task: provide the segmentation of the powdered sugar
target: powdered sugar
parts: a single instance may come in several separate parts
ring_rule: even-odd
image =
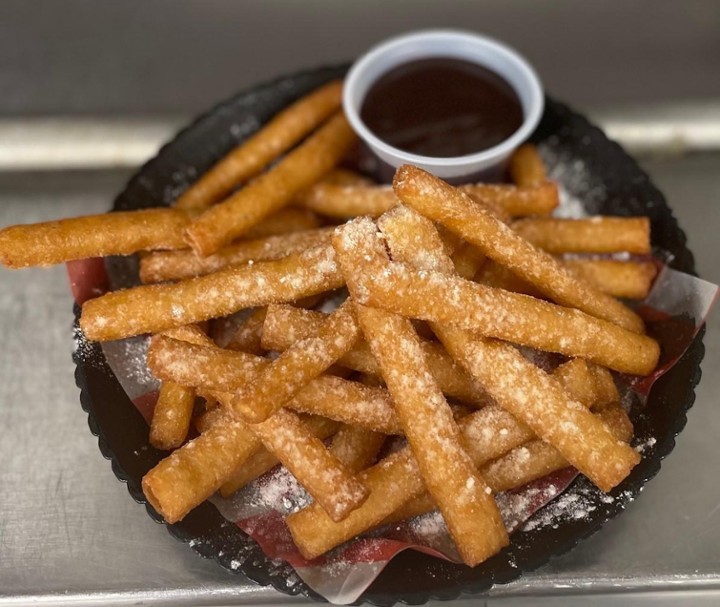
[[[151,373],[147,365],[147,349],[150,342],[144,337],[136,337],[122,340],[102,343],[102,348],[109,365],[113,370],[126,393],[132,399],[159,388],[159,382]]]
[[[522,527],[523,531],[529,531],[550,526],[557,529],[563,522],[580,520],[587,517],[603,504],[610,504],[614,502],[615,498],[599,491],[586,481],[582,481],[569,491],[564,493],[552,501],[536,514]],[[625,496],[627,500],[630,496]]]
[[[570,156],[565,152],[558,152],[555,147],[558,142],[556,137],[550,137],[547,142],[539,147],[539,151],[548,168],[548,178],[558,181],[559,205],[553,214],[557,217],[564,218],[580,218],[589,216],[588,210],[592,211],[606,198],[606,191],[604,185],[593,181],[590,171],[584,161]]]

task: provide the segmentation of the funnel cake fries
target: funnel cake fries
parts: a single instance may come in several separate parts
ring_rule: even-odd
[[[657,273],[657,268],[652,261],[623,261],[600,259],[566,259],[562,262],[572,273],[610,295],[615,297],[640,300],[647,297]]]
[[[615,299],[600,292],[574,277],[547,253],[540,251],[462,192],[416,167],[406,165],[397,170],[394,182],[395,192],[401,200],[420,213],[443,225],[480,249],[485,254],[532,284],[541,292],[561,305],[569,306],[639,333],[643,332],[643,322],[636,314]]]
[[[268,306],[263,329],[262,342],[264,347],[270,350],[284,351],[297,341],[306,338],[319,328],[324,315],[319,312],[304,310],[288,305],[279,304]],[[490,402],[487,394],[447,353],[440,345],[426,341],[421,341],[421,346],[431,373],[443,392],[462,401],[482,406]],[[338,361],[340,365],[378,377],[381,371],[366,342],[360,341],[355,347]]]
[[[249,382],[255,380],[270,362],[265,358],[215,347],[205,347],[186,343],[163,336],[153,338],[148,351],[148,365],[154,375],[160,379],[206,390],[233,393],[239,391]],[[290,408],[307,413],[319,415],[386,434],[400,434],[401,429],[388,394],[384,389],[364,385],[333,376],[323,375],[308,383],[288,404]]]
[[[561,386],[509,344],[475,336],[461,329],[431,324],[433,329],[452,356],[462,364],[485,388],[498,404],[527,425],[540,437],[557,448],[563,456],[604,491],[608,491],[624,479],[640,458],[629,446],[617,442],[602,424],[590,413],[567,395]],[[381,218],[378,224],[386,235],[391,253],[394,258],[411,263],[422,270],[434,270],[450,275],[454,270],[451,259],[444,255],[442,243],[435,229],[429,220],[401,206]],[[366,246],[364,254],[370,254]]]
[[[149,438],[150,444],[159,449],[170,450],[179,447],[186,439],[190,426],[196,395],[194,389],[171,382],[162,382],[151,420]],[[177,339],[203,345],[212,345],[212,341],[207,337],[201,328],[195,325],[170,330],[169,335]]]
[[[289,149],[340,108],[342,89],[342,81],[333,81],[295,102],[279,113],[255,134],[223,158],[184,193],[176,202],[177,208],[190,209],[204,209],[228,195],[233,189],[258,173],[278,156]]]
[[[479,466],[479,471],[483,474],[492,490],[496,493],[517,488],[569,465],[559,452],[550,445],[540,440],[531,440],[509,451],[503,456]],[[632,436],[633,428],[625,411],[620,406],[616,405],[611,408],[598,414],[598,418],[603,422],[617,439],[627,443]],[[437,508],[429,493],[424,493],[408,502],[384,521],[383,524],[387,524],[427,513]]]
[[[476,473],[468,456],[462,447],[460,434],[450,409],[429,371],[416,334],[409,320],[385,311],[356,304],[356,311],[361,328],[381,369],[383,377],[393,398],[396,410],[426,486],[439,506],[460,554],[467,564],[474,565],[486,559],[509,542],[499,511],[482,478]],[[359,231],[367,223],[376,238],[373,222],[356,220],[338,228],[333,243],[352,298],[362,288],[356,281],[357,275],[368,271],[361,256],[359,265],[355,250],[358,246],[357,239],[365,237]]]
[[[512,224],[512,228],[524,238],[543,250],[553,254],[572,253],[612,253],[625,252],[635,254],[648,254],[650,250],[650,223],[647,217],[603,217],[599,216],[585,219],[567,219],[535,218],[518,220]]]
[[[179,280],[209,274],[229,266],[234,266],[261,261],[277,260],[293,253],[299,253],[311,248],[329,243],[332,228],[326,228],[296,232],[252,240],[239,241],[221,249],[216,253],[207,257],[199,257],[191,250],[151,253],[140,260],[140,277],[143,284]]]
[[[362,215],[377,217],[400,203],[391,187],[380,186],[336,184],[323,180],[298,197],[296,202],[324,216],[344,219]],[[546,215],[558,206],[558,193],[556,183],[546,182],[541,184],[525,187],[494,184],[470,184],[459,187],[470,196],[502,210],[512,217],[521,217],[531,215]]]
[[[208,209],[185,230],[186,239],[198,255],[206,256],[216,252],[273,212],[287,205],[298,194],[312,185],[335,166],[343,157],[355,140],[355,134],[342,113],[336,113],[325,125],[268,171],[222,202]]]
[[[572,274],[603,292],[614,297],[621,297],[629,299],[643,299],[649,292],[657,272],[654,262],[621,261],[606,259],[595,259],[579,258],[559,260]],[[493,287],[535,296],[539,295],[537,289],[515,275],[506,268],[488,260],[481,268],[475,278],[478,282]]]
[[[102,214],[27,225],[11,226],[0,230],[0,262],[10,268],[25,268],[35,266],[48,266],[74,260],[112,255],[129,255],[143,250],[178,249],[187,247],[182,238],[182,231],[189,224],[191,216],[188,212],[172,209],[150,209],[144,210]]]
[[[288,517],[287,522],[297,546],[306,558],[314,558],[340,544],[389,520],[397,520],[408,517],[395,514],[405,507],[413,498],[423,495],[425,488],[411,451],[407,447],[390,455],[359,476],[370,490],[369,499],[340,523],[334,523],[320,507],[312,505]],[[475,466],[481,466],[504,455],[513,449],[535,439],[534,433],[499,406],[492,405],[460,419],[459,426],[465,447]],[[562,378],[573,377],[585,363],[581,362],[561,374],[562,365],[554,374],[562,382]],[[570,393],[586,406],[592,406],[596,400],[593,395],[589,401],[581,401],[580,396]],[[424,511],[436,508],[435,502],[430,501]],[[569,390],[577,382],[573,381],[565,387]]]
[[[242,309],[282,301],[290,301],[342,287],[343,279],[336,265],[332,248],[328,245],[311,249],[302,253],[290,255],[280,260],[227,269],[208,275],[171,284],[149,285],[109,293],[84,304],[80,325],[90,340],[107,341],[147,333],[155,333],[174,327],[228,315]]]
[[[281,463],[274,454],[263,447],[239,467],[229,480],[222,485],[219,490],[222,495],[227,497]],[[341,426],[340,422],[317,416],[299,416],[309,431],[320,440],[324,440],[336,433]],[[351,471],[357,471],[341,457],[331,449],[334,455]],[[218,422],[225,423],[228,416],[223,412],[223,418]]]
[[[514,184],[470,183],[454,187],[416,167],[402,166],[388,187],[345,168],[356,137],[340,107],[342,83],[335,81],[294,102],[218,162],[179,197],[174,207],[115,213],[0,229],[0,264],[18,268],[110,255],[139,254],[141,285],[83,301],[79,324],[85,338],[102,342],[148,335],[147,367],[161,383],[149,431],[150,445],[173,451],[146,474],[141,483],[148,502],[171,525],[216,493],[232,500],[233,518],[219,497],[212,498],[222,512],[255,537],[285,528],[275,525],[281,511],[300,554],[309,560],[380,526],[438,509],[462,560],[472,567],[499,553],[510,542],[495,496],[571,466],[606,493],[627,478],[641,457],[629,444],[634,429],[620,401],[615,372],[650,376],[659,361],[659,344],[645,333],[641,317],[616,298],[645,299],[658,268],[651,259],[650,221],[644,217],[550,218],[560,202],[559,184],[549,179],[537,148],[525,144],[513,154],[508,168]],[[70,268],[105,278],[100,262]],[[288,494],[287,471],[307,492]]]
[[[262,422],[288,402],[312,380],[319,376],[353,347],[360,334],[350,302],[346,302],[340,308],[324,319],[312,335],[297,341],[263,369],[257,377],[233,396],[233,408],[242,412],[243,419],[255,423]]]
[[[340,521],[361,504],[368,497],[368,492],[364,485],[328,450],[320,439],[311,433],[295,413],[286,409],[280,409],[261,423],[248,425],[251,430],[278,459],[297,479],[314,499],[328,514],[334,521]],[[221,403],[229,407],[228,402],[220,398]]]
[[[512,155],[510,161],[510,175],[513,182],[520,186],[533,186],[545,182],[547,178],[545,166],[535,146],[531,144],[526,144],[519,147]]]
[[[376,272],[362,278],[367,286],[365,303],[384,308],[409,317],[467,329],[478,333],[545,351],[561,353],[571,357],[585,358],[605,367],[630,374],[647,375],[656,367],[659,354],[658,344],[651,338],[628,331],[614,324],[588,315],[576,310],[555,305],[544,301],[433,272],[418,271],[400,263],[378,264]]]

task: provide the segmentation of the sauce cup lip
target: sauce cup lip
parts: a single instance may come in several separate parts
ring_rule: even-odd
[[[468,31],[453,29],[433,29],[414,32],[393,37],[373,47],[352,65],[346,77],[343,92],[343,109],[353,129],[369,146],[384,156],[395,157],[398,163],[431,166],[450,169],[462,165],[490,165],[503,159],[529,137],[539,123],[544,107],[544,94],[542,85],[536,72],[529,62],[512,48],[490,37]],[[469,61],[474,59],[453,55],[450,48],[467,44],[478,45],[512,63],[526,81],[529,101],[526,108],[523,103],[524,119],[520,127],[504,141],[490,148],[462,156],[440,157],[419,155],[391,146],[376,135],[366,126],[360,117],[360,108],[365,95],[358,95],[358,89],[366,71],[371,68],[387,54],[392,54],[406,59],[390,65],[374,79],[405,63],[419,59],[437,57],[455,57]],[[448,42],[448,53],[431,52],[407,54],[403,52],[403,47],[425,41],[436,41],[442,39]],[[506,74],[477,60],[476,63],[494,71],[507,80]],[[514,84],[509,83],[521,100],[523,96]]]

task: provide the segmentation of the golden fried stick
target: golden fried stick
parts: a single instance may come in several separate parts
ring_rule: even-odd
[[[262,444],[245,423],[239,420],[231,420],[226,423],[213,425],[198,437],[171,453],[144,476],[142,482],[143,491],[150,504],[169,523],[177,522],[214,493],[244,461],[261,448]]]
[[[143,284],[179,280],[209,274],[230,266],[247,264],[251,265],[259,261],[277,260],[294,253],[299,253],[311,248],[329,243],[332,227],[273,236],[254,240],[244,240],[224,247],[214,254],[207,257],[199,257],[190,249],[152,253],[143,257],[140,261],[140,277]]]
[[[160,387],[159,393],[150,424],[149,441],[154,447],[163,450],[170,450],[179,447],[187,438],[194,406],[196,394],[194,389],[171,382],[163,382]],[[185,327],[179,327],[170,334],[177,339],[205,345],[212,345],[212,341],[207,337],[200,327],[194,325]]]
[[[494,492],[506,491],[543,477],[550,473],[568,466],[568,462],[559,451],[546,442],[536,439],[516,448],[499,458],[482,466],[481,472],[487,479]],[[626,413],[619,405],[615,406],[598,413],[597,418],[605,425],[616,440],[627,443],[632,436],[632,426]]]
[[[452,261],[455,268],[455,272],[461,277],[468,280],[473,280],[480,269],[484,266],[487,261],[486,257],[475,247],[467,243],[463,243],[460,247],[451,254]]]
[[[564,259],[563,263],[572,273],[610,295],[623,298],[640,300],[647,297],[657,272],[655,264],[648,261],[627,261],[596,259]]]
[[[563,385],[576,399],[586,404],[593,410],[600,410],[620,402],[620,396],[612,376],[607,369],[579,359],[572,359],[559,367],[554,374]]]
[[[559,452],[550,445],[536,439],[514,448],[495,460],[481,464],[480,469],[494,493],[518,488],[569,465]],[[628,442],[632,436],[632,425],[625,411],[618,405],[599,413],[598,417],[619,441]],[[382,524],[386,524],[424,514],[437,508],[428,492],[423,494],[411,500],[385,520]]]
[[[578,258],[580,259],[560,259],[561,263],[572,273],[601,291],[614,297],[622,297],[630,299],[644,299],[649,292],[657,270],[652,262],[621,261],[613,260]],[[515,275],[506,268],[492,261],[488,261],[480,269],[474,280],[488,286],[534,296],[541,296],[535,287]]]
[[[486,491],[487,485],[475,472],[468,456],[462,447],[460,434],[450,409],[439,388],[432,378],[414,329],[408,320],[385,311],[356,305],[358,321],[378,363],[425,484],[439,505],[458,550],[467,564],[474,565],[490,557],[509,542],[497,505]],[[356,220],[339,227],[332,240],[351,295],[355,296],[357,288],[356,276],[366,270],[355,254],[360,223]]]
[[[267,307],[261,307],[256,309],[246,318],[242,321],[228,342],[228,343],[222,346],[231,350],[236,350],[259,355],[266,351],[262,344],[263,327],[266,317]],[[315,295],[298,300],[294,305],[304,308],[311,308],[317,305],[322,299],[322,295]]]
[[[378,464],[359,475],[370,491],[370,496],[366,502],[340,523],[334,523],[320,507],[311,505],[288,517],[286,521],[296,544],[305,558],[312,559],[340,544],[386,521],[400,519],[394,513],[402,509],[412,500],[426,492],[419,469],[410,449],[406,447],[382,459]],[[467,451],[475,466],[480,466],[535,438],[532,431],[499,406],[490,405],[461,419],[458,423]],[[579,369],[574,366],[564,377],[571,377]],[[437,507],[432,500],[424,511]],[[592,402],[583,402],[589,407]]]
[[[324,179],[298,197],[297,202],[324,216],[340,218],[349,218],[362,215],[378,216],[400,203],[390,187],[364,185],[327,183]],[[547,182],[538,185],[520,188],[515,186],[495,184],[469,184],[458,187],[473,198],[477,198],[491,206],[496,206],[512,217],[520,217],[530,215],[541,215],[549,213],[558,205],[557,185]]]
[[[280,409],[261,423],[248,425],[251,430],[262,442],[268,451],[272,452],[285,467],[291,472],[314,499],[327,513],[332,520],[339,521],[364,502],[368,495],[367,489],[334,455],[330,453],[321,440],[312,434],[295,412],[284,409]],[[227,399],[220,395],[219,400],[226,407],[231,406]]]
[[[355,134],[343,114],[339,111],[320,129],[268,171],[222,202],[208,209],[185,230],[186,240],[199,255],[206,256],[216,252],[223,246],[242,235],[251,227],[272,213],[287,205],[296,195],[317,181],[340,161],[355,140]]]
[[[353,472],[359,472],[365,469],[374,462],[378,453],[385,441],[386,435],[357,426],[343,425],[334,436],[330,446],[331,452]]]
[[[190,221],[191,213],[175,209],[161,208],[94,215],[33,224],[10,226],[0,230],[0,262],[7,267],[15,269],[37,266],[47,266],[80,259],[113,255],[128,255],[144,250],[177,249],[186,247],[181,234]]]
[[[263,447],[245,462],[232,474],[231,478],[220,487],[221,496],[227,497],[281,463],[274,454]],[[337,432],[340,426],[339,422],[316,416],[301,418],[312,434],[321,440],[328,438]],[[335,453],[333,454],[352,471],[356,470]]]
[[[527,425],[540,437],[558,449],[564,457],[602,489],[607,492],[624,479],[639,460],[637,453],[626,445],[619,445],[601,422],[569,396],[560,384],[527,359],[516,349],[507,343],[475,336],[471,333],[454,327],[430,324],[450,354],[459,362],[481,383],[498,404]],[[393,258],[411,263],[422,271],[427,268],[438,269],[448,275],[454,271],[452,261],[444,253],[441,240],[431,221],[402,206],[381,217],[378,225],[385,234]],[[367,254],[362,245],[358,245],[358,252]],[[421,240],[422,248],[416,246]]]
[[[228,315],[242,309],[282,301],[289,301],[338,288],[344,283],[335,262],[332,247],[325,245],[275,261],[260,262],[251,266],[228,268],[212,274],[171,284],[149,285],[113,292],[87,302],[83,306],[80,326],[89,339],[105,341],[146,333],[155,333],[177,326]]]
[[[531,186],[545,182],[547,178],[545,166],[535,146],[531,144],[526,144],[519,147],[512,155],[510,161],[510,174],[513,182],[520,186]]]
[[[161,450],[171,450],[180,446],[186,438],[189,430],[195,401],[195,391],[191,388],[170,382],[163,382],[159,390],[158,396],[151,420],[149,439],[150,444],[154,447]]]
[[[359,298],[365,304],[384,308],[409,317],[466,329],[473,332],[546,351],[561,353],[571,357],[585,358],[605,367],[631,374],[646,375],[654,371],[659,355],[659,346],[653,339],[624,329],[614,324],[588,315],[578,310],[567,308],[526,296],[488,287],[458,278],[434,272],[418,271],[398,262],[387,263],[381,259],[374,259],[375,269],[363,278],[367,283]]]
[[[422,170],[405,164],[396,173],[394,183],[395,192],[401,200],[425,216],[440,223],[480,249],[485,254],[535,286],[545,295],[562,305],[576,308],[586,313],[617,324],[635,332],[643,332],[644,326],[642,320],[631,310],[613,298],[602,293],[576,278],[550,255],[536,248],[462,192]]]
[[[245,353],[185,343],[162,336],[152,338],[148,353],[148,365],[155,376],[165,381],[173,381],[179,384],[214,391],[233,393],[241,389],[249,381],[254,380],[269,362],[265,359]],[[311,382],[287,405],[301,412],[319,415],[386,434],[401,434],[401,428],[394,411],[391,400],[386,390],[331,376],[321,376]]]
[[[319,216],[309,210],[289,207],[290,208],[283,208],[267,217],[247,230],[243,235],[243,238],[250,239],[256,239],[314,229],[321,227],[324,223]]]
[[[279,113],[256,133],[226,155],[185,192],[180,197],[176,203],[177,208],[204,209],[226,196],[234,188],[260,172],[264,167],[281,154],[289,149],[313,130],[340,107],[342,86],[341,81],[333,81],[303,97]]]
[[[311,381],[318,377],[352,348],[360,336],[360,331],[355,320],[352,303],[347,300],[335,311],[323,319],[319,327],[309,336],[294,343],[278,357],[266,365],[260,372],[258,376],[236,393],[228,404],[247,421],[254,423],[262,422],[286,404]]]
[[[550,253],[556,254],[571,253],[613,253],[626,252],[636,254],[646,254],[650,252],[650,223],[648,217],[624,217],[596,216],[596,217],[576,219],[540,218],[521,219],[512,223],[512,228],[524,238],[536,246]]]
[[[320,312],[304,310],[288,305],[279,304],[268,306],[263,330],[262,343],[265,349],[283,351],[299,340],[304,339],[318,329],[325,315]],[[428,365],[434,378],[445,394],[482,407],[490,401],[487,394],[438,344],[425,341],[420,342]],[[380,375],[381,371],[366,342],[360,340],[355,347],[337,362],[342,365],[354,370],[376,376]]]
[[[228,343],[224,347],[230,350],[235,350],[252,354],[258,355],[262,354],[265,350],[262,345],[263,324],[264,324],[267,311],[267,307],[261,307],[256,309],[246,318],[242,321]]]
[[[355,171],[342,168],[336,168],[331,171],[324,177],[320,183],[347,186],[368,186],[373,184],[373,181],[369,178]]]

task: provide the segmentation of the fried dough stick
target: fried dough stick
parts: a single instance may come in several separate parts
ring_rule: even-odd
[[[247,424],[246,428],[264,444],[266,448],[292,472],[306,489],[328,512],[333,519],[339,520],[366,498],[366,490],[337,459],[324,446],[296,414],[285,410],[279,410],[261,424]],[[233,468],[228,458],[219,462],[210,455],[208,465],[217,466],[199,481],[201,496],[211,486],[216,489],[228,479],[223,477],[233,473],[244,460],[258,450],[259,446],[253,441],[254,447],[249,454],[246,450],[239,450],[240,460]],[[149,482],[158,507],[172,512],[178,508],[170,496],[158,493],[164,485],[162,479],[176,472],[160,473],[161,481],[152,481],[157,476],[151,476]],[[207,447],[212,450],[223,441],[214,428],[227,426],[231,437],[236,425],[236,418],[228,416],[222,424],[216,423],[205,433],[216,437]],[[195,348],[214,350],[218,348],[178,341],[166,336],[158,336],[152,341],[161,343],[165,341]],[[214,392],[214,396],[230,411],[234,410],[233,395],[225,392]],[[256,357],[234,353],[229,353],[249,369],[263,365],[254,364]],[[157,354],[151,353],[148,362],[151,369],[160,366],[153,362]],[[170,501],[170,505],[163,502],[163,495]],[[203,373],[202,369],[194,368],[195,372]]]
[[[405,164],[397,170],[394,181],[394,189],[400,199],[421,214],[441,224],[478,248],[490,258],[507,267],[520,277],[534,285],[541,292],[559,304],[578,309],[595,317],[615,323],[626,329],[640,333],[644,330],[643,322],[634,312],[613,298],[602,293],[576,278],[550,255],[536,248],[462,192],[422,170]]]
[[[656,265],[649,261],[628,261],[593,259],[564,259],[563,263],[572,273],[610,295],[616,297],[639,300],[644,299],[648,294],[657,273]]]
[[[248,424],[249,428],[262,442],[266,449],[274,454],[333,520],[339,521],[364,502],[368,495],[368,491],[361,481],[332,454],[318,437],[312,434],[295,412],[283,408],[278,410],[264,421],[256,424]],[[228,408],[234,408],[228,395],[217,395],[221,403]]]
[[[342,112],[337,112],[330,120],[298,147],[287,155],[268,171],[222,202],[209,208],[185,230],[186,240],[200,257],[213,254],[269,215],[287,205],[298,194],[320,179],[339,162],[357,138]]]
[[[281,463],[273,453],[262,447],[236,470],[229,480],[220,487],[220,492],[223,497],[228,497],[273,468]],[[324,440],[336,433],[341,425],[333,420],[317,416],[301,417],[309,431],[320,440]],[[342,463],[346,464],[347,468],[353,471],[355,470],[335,454]],[[225,423],[227,416],[226,412],[223,412],[221,423]]]
[[[609,491],[626,477],[639,460],[638,454],[627,445],[619,444],[600,421],[567,394],[560,384],[526,358],[514,347],[504,342],[475,336],[467,331],[453,327],[431,324],[432,328],[448,351],[460,363],[480,382],[499,405],[531,428],[535,434],[558,449],[562,455],[604,491]],[[442,242],[432,222],[406,207],[399,206],[379,219],[379,226],[386,236],[391,253],[395,259],[411,263],[420,269],[438,269],[445,274],[453,274],[454,268],[451,259],[444,254]],[[374,254],[366,248],[358,252],[365,255]]]
[[[226,155],[176,200],[176,207],[186,209],[205,209],[226,196],[236,187],[258,173],[278,156],[289,149],[319,125],[341,106],[342,81],[334,81],[319,88],[295,102],[279,113],[256,133]]]
[[[173,284],[147,285],[110,293],[84,303],[80,324],[87,338],[99,341],[107,341],[147,333],[157,333],[173,327],[228,315],[243,309],[283,301],[291,301],[338,288],[344,283],[335,262],[333,249],[328,245],[285,257],[281,260],[262,262],[253,265],[226,269],[209,275],[186,280]]]
[[[181,233],[191,220],[191,214],[177,209],[159,208],[143,210],[101,214],[33,224],[10,226],[0,230],[0,262],[7,267],[15,269],[37,266],[47,266],[85,258],[115,255],[129,255],[142,250],[177,249],[186,247]]]
[[[311,505],[288,517],[286,521],[296,544],[305,558],[311,559],[356,536],[379,525],[390,518],[398,520],[394,514],[415,498],[426,492],[419,469],[410,449],[406,447],[401,450],[391,454],[360,475],[370,492],[370,496],[366,502],[340,523],[334,523],[320,507]],[[536,438],[532,431],[499,406],[491,405],[462,418],[458,424],[468,453],[474,465],[481,466]],[[561,376],[572,377],[580,368],[574,366]],[[594,400],[582,403],[587,406],[594,404]],[[436,508],[432,501],[430,508]],[[581,360],[579,366],[586,364]]]
[[[531,144],[526,144],[519,147],[512,155],[510,161],[510,174],[513,182],[520,186],[533,186],[545,182],[547,178],[546,168],[535,146]]]
[[[153,374],[160,379],[213,392],[235,393],[249,382],[253,381],[270,362],[266,359],[246,353],[186,343],[163,336],[157,336],[152,339],[148,352],[148,365]],[[386,434],[401,434],[401,428],[394,411],[391,400],[386,390],[331,376],[324,375],[313,380],[288,403],[289,407],[302,412],[318,415]]]
[[[390,187],[366,185],[353,185],[330,183],[323,180],[298,197],[297,203],[324,216],[344,219],[362,215],[378,216],[401,203]],[[556,183],[546,182],[541,184],[525,187],[496,184],[469,184],[458,187],[473,198],[477,198],[489,205],[498,207],[512,217],[521,217],[529,215],[546,215],[558,206],[558,193]]]
[[[214,254],[207,257],[199,257],[190,249],[152,253],[143,257],[140,262],[140,278],[144,284],[179,280],[209,274],[227,267],[279,259],[294,253],[299,253],[311,248],[329,243],[332,228],[323,228],[273,236],[252,240],[243,240],[224,247]]]
[[[149,441],[154,447],[163,450],[170,450],[179,447],[187,437],[190,426],[196,394],[193,388],[170,382],[163,382],[160,387],[158,397],[150,424]],[[198,326],[192,325],[171,330],[170,335],[178,339],[202,345],[212,345],[212,342]]]
[[[366,339],[381,368],[383,377],[395,404],[396,410],[426,485],[440,507],[454,541],[464,561],[470,565],[475,565],[499,551],[509,541],[497,505],[486,491],[487,485],[476,472],[461,443],[460,435],[451,410],[431,375],[414,329],[409,320],[385,311],[356,305],[357,317]],[[355,296],[358,286],[355,276],[368,270],[363,263],[364,258],[355,253],[361,245],[356,239],[365,237],[361,230],[362,223],[356,220],[339,227],[332,240],[351,295]],[[370,225],[375,238],[374,224],[367,219]]]
[[[318,329],[325,315],[323,313],[300,309],[289,305],[280,304],[268,306],[263,329],[262,344],[268,350],[284,351],[297,341],[306,338]],[[420,341],[428,365],[434,378],[444,393],[460,400],[482,406],[490,402],[487,394],[447,353],[442,347],[435,343]],[[365,340],[361,340],[353,349],[340,359],[338,363],[351,369],[379,377],[381,371]]]
[[[318,328],[309,336],[295,342],[278,357],[266,365],[260,372],[258,377],[251,381],[233,396],[231,403],[233,409],[242,415],[245,420],[254,423],[262,422],[286,404],[311,381],[318,377],[352,348],[360,336],[360,330],[355,320],[351,301],[346,301],[336,311],[325,317]]]
[[[515,489],[570,465],[555,448],[541,440],[535,439],[513,449],[497,459],[480,465],[479,470],[483,474],[494,493]],[[616,405],[599,413],[598,417],[618,440],[628,442],[632,437],[633,426],[625,412],[620,406]],[[418,516],[436,509],[431,497],[427,492],[410,501],[382,522],[385,524]]]
[[[144,494],[152,506],[167,522],[171,524],[183,519],[190,511],[211,496],[232,474],[241,465],[251,456],[261,448],[262,443],[243,421],[232,419],[226,423],[214,425],[199,436],[173,452],[160,462],[143,477],[142,484]]]
[[[239,351],[251,354],[260,355],[266,352],[261,343],[264,323],[268,307],[263,306],[254,310],[249,316],[242,321],[228,343],[224,347],[227,349]]]
[[[514,221],[511,226],[517,233],[537,247],[554,254],[573,253],[614,253],[625,252],[635,254],[648,254],[650,250],[650,223],[648,217],[622,217],[599,216],[582,219],[531,218]]]
[[[251,239],[265,238],[267,237],[314,229],[321,227],[323,222],[319,216],[308,210],[290,207],[281,209],[275,213],[271,214],[260,222],[256,224],[245,232],[242,238]]]
[[[598,259],[561,259],[560,261],[571,273],[609,295],[631,299],[644,299],[649,292],[657,271],[655,265],[651,262],[622,261]],[[506,268],[488,260],[480,269],[475,278],[478,282],[492,287],[535,296],[539,295],[536,288],[516,276]]]
[[[602,366],[630,374],[647,375],[655,369],[659,355],[659,347],[656,341],[584,313],[530,297],[484,286],[476,283],[434,272],[415,270],[400,262],[379,263],[374,273],[362,277],[366,284],[362,303],[383,308],[409,317],[466,329],[473,332],[550,352],[588,359]]]
[[[265,349],[262,344],[263,326],[265,322],[267,307],[263,306],[254,310],[250,315],[241,322],[227,344],[222,347],[232,350],[237,350],[258,355],[265,353]],[[322,299],[322,295],[314,295],[294,302],[294,305],[304,308],[311,308],[317,305]]]
[[[375,462],[377,455],[384,443],[386,438],[384,434],[376,432],[357,426],[352,426],[344,424],[335,435],[330,446],[331,452],[353,472],[360,472]]]

